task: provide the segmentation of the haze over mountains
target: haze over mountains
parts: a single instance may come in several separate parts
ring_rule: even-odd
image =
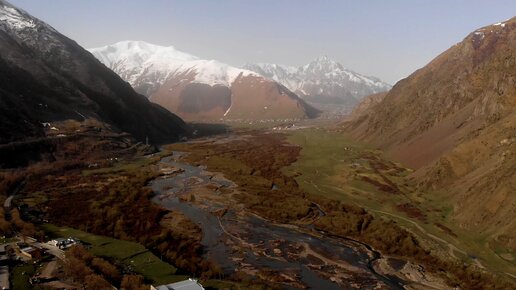
[[[478,231],[512,250],[516,249],[516,227],[514,216],[516,205],[516,176],[516,161],[514,153],[516,146],[516,17],[506,21],[481,28],[471,33],[462,41],[441,54],[426,66],[396,84],[384,98],[370,99],[356,110],[351,121],[345,122],[344,127],[358,139],[374,144],[387,151],[390,156],[417,170],[413,175],[424,190],[433,190],[445,193],[445,198],[454,203],[453,215],[457,222],[467,229]]]
[[[186,133],[186,126],[182,120],[158,105],[151,103],[143,96],[138,94],[117,75],[105,67],[89,53],[73,41],[64,36],[45,23],[4,1],[0,1],[0,94],[0,143],[23,139],[32,136],[44,136],[42,123],[71,119],[80,121],[94,119],[111,126],[114,131],[123,131],[128,132],[138,139],[145,140],[147,136],[154,142],[171,141]]]
[[[173,112],[188,120],[208,120],[231,119],[245,120],[282,119],[300,119],[314,116],[318,112],[285,87],[272,80],[267,79],[252,71],[241,69],[213,60],[204,60],[177,50],[173,46],[167,47],[159,46],[140,41],[124,41],[103,47],[90,49],[93,55],[131,84],[135,90],[144,94],[152,101],[162,105]]]
[[[284,85],[305,100],[316,103],[331,104],[341,104],[351,106],[357,104],[359,100],[366,96],[377,93],[387,91],[392,87],[388,84],[383,82],[379,79],[374,77],[362,75],[347,69],[341,64],[331,59],[326,56],[322,56],[307,64],[299,67],[295,67],[276,64],[259,63],[255,64],[245,64],[244,68],[258,73],[263,76],[276,81]]]

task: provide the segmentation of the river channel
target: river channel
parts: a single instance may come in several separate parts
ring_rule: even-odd
[[[219,187],[235,188],[237,186],[225,178],[216,178],[201,166],[194,166],[180,162],[181,152],[174,152],[172,156],[165,157],[160,161],[161,165],[176,169],[176,173],[159,177],[149,184],[156,194],[152,201],[167,209],[181,212],[199,226],[203,232],[202,243],[206,258],[217,263],[227,275],[232,274],[235,270],[248,269],[250,273],[264,270],[275,275],[288,277],[287,282],[278,282],[286,289],[356,289],[358,284],[360,289],[373,289],[379,285],[393,289],[403,289],[403,282],[395,278],[382,275],[376,272],[371,262],[379,258],[379,254],[360,242],[334,237],[325,236],[324,233],[310,233],[308,229],[275,224],[257,216],[233,209],[226,209],[226,213],[221,217],[212,213],[222,208],[220,203],[202,207],[179,196],[187,190],[188,182],[195,181],[196,186],[214,184]],[[336,283],[332,276],[339,276],[349,278],[350,283]]]

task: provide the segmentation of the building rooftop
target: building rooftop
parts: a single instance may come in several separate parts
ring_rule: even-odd
[[[201,284],[196,281],[198,280],[193,279],[190,279],[166,285],[162,285],[155,288],[158,290],[204,290],[204,289]]]

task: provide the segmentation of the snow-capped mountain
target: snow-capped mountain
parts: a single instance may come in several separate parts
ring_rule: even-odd
[[[215,60],[205,60],[178,50],[171,46],[166,47],[155,45],[141,41],[123,41],[107,46],[90,49],[91,53],[103,63],[117,73],[134,87],[136,91],[148,96],[150,100],[162,105],[171,111],[189,120],[229,118],[234,119],[255,119],[304,118],[313,115],[314,110],[286,88],[275,81],[267,79],[255,72],[248,70],[234,67]]]
[[[369,95],[390,90],[391,86],[374,77],[366,76],[357,73],[347,69],[339,63],[323,56],[301,67],[294,67],[275,64],[260,63],[254,64],[246,64],[243,68],[256,72],[265,77],[275,80],[284,85],[292,91],[306,100],[318,103],[334,103],[355,104],[362,98]]]
[[[114,44],[89,50],[95,57],[118,74],[125,80],[131,84],[137,91],[149,97],[166,81],[174,75],[191,72],[196,73],[193,82],[202,83],[213,85],[220,85],[229,86],[241,73],[242,76],[257,75],[256,73],[247,70],[236,68],[214,60],[204,60],[184,52],[178,50],[171,46],[166,47],[152,44],[142,41],[123,41]]]

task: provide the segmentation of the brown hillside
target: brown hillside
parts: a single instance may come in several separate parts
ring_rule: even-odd
[[[378,93],[370,95],[366,97],[356,106],[355,107],[347,119],[347,121],[356,120],[360,118],[365,118],[368,113],[372,111],[372,108],[382,102],[388,92],[380,92],[382,93]]]
[[[371,108],[361,117],[346,122],[344,126],[353,136],[383,148],[390,156],[416,169],[414,176],[424,188],[447,192],[454,205],[454,217],[462,226],[493,235],[512,248],[516,248],[516,224],[514,219],[516,212],[516,160],[514,156],[516,135],[516,17],[505,22],[485,27],[473,32],[462,41],[441,54],[426,66],[396,84],[380,104]]]
[[[257,76],[240,76],[236,78],[230,88],[222,85],[211,86],[207,84],[194,83],[195,73],[191,72],[172,77],[160,87],[150,98],[154,102],[163,106],[186,120],[197,121],[210,121],[222,119],[245,120],[292,119],[299,119],[316,116],[316,110],[307,104],[296,95],[277,83]]]

